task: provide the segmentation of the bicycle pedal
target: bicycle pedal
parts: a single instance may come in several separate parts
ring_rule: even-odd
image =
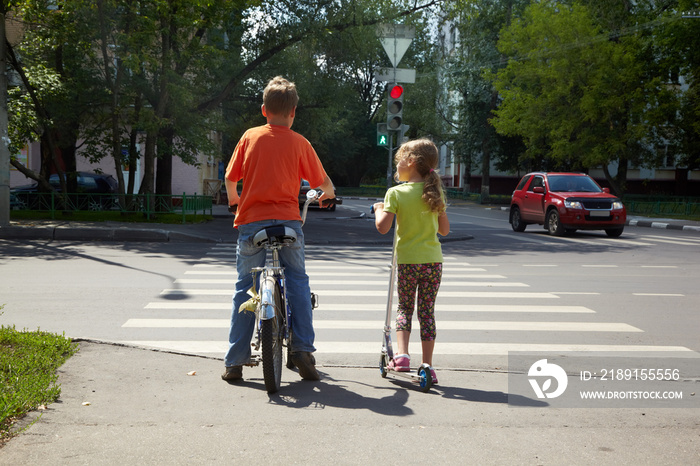
[[[312,309],[316,309],[318,306],[318,295],[314,293],[311,293],[311,301]]]
[[[254,367],[259,365],[261,361],[261,356],[259,355],[253,355],[246,364],[242,364],[249,367]]]

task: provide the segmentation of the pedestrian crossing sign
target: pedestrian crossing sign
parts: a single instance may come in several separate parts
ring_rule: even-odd
[[[389,137],[387,125],[386,123],[377,123],[377,146],[389,146]]]

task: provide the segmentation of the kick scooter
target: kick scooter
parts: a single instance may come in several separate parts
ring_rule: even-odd
[[[389,363],[394,359],[394,354],[392,346],[391,337],[392,306],[394,290],[394,286],[396,278],[396,225],[394,221],[394,233],[392,251],[392,257],[390,267],[390,276],[387,301],[386,315],[383,333],[383,339],[379,367],[382,378],[389,376],[403,378],[419,384],[423,392],[428,392],[433,384],[431,366],[425,363],[416,369],[407,372],[397,371],[392,368]],[[370,212],[374,215],[374,208],[372,205]]]

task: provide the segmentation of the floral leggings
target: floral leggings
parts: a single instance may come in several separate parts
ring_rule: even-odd
[[[396,330],[410,332],[412,317],[416,300],[416,291],[418,291],[417,308],[417,314],[420,325],[420,335],[422,341],[432,341],[436,339],[436,326],[434,314],[435,302],[442,276],[442,263],[429,263],[425,264],[398,264],[398,280],[397,289],[399,301],[396,320]]]

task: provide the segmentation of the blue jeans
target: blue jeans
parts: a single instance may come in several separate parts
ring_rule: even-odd
[[[225,363],[227,367],[245,364],[249,361],[251,354],[251,342],[255,325],[255,315],[250,312],[238,312],[239,306],[251,297],[246,293],[253,285],[254,277],[250,270],[255,267],[262,267],[265,262],[267,251],[253,246],[252,240],[254,235],[264,227],[271,225],[285,225],[294,229],[297,234],[297,241],[282,248],[279,252],[280,261],[285,270],[287,300],[291,308],[293,334],[292,351],[312,352],[316,350],[313,345],[315,337],[312,320],[312,308],[310,296],[309,278],[305,270],[304,239],[300,221],[266,220],[238,226],[237,263],[237,275],[229,336],[229,348],[225,356]]]

